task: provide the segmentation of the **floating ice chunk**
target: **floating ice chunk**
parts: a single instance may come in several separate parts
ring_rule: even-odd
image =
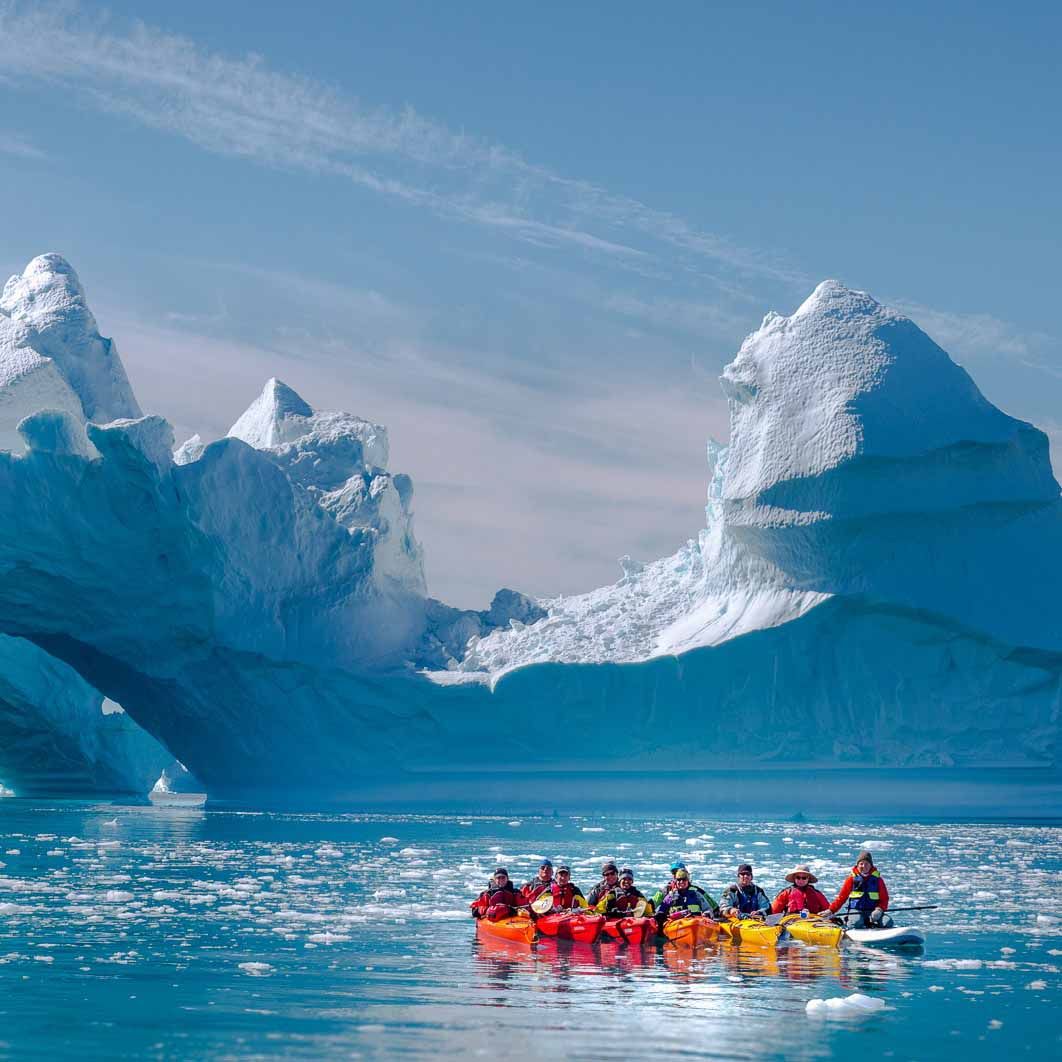
[[[398,843],[399,839],[395,837],[385,836],[380,839],[381,843]]]
[[[522,825],[521,820],[510,820],[507,825],[511,827],[518,827]]]
[[[835,1018],[847,1018],[867,1015],[885,1009],[885,1000],[867,996],[861,993],[855,993],[846,997],[835,997],[827,999],[810,999],[806,1005],[806,1011],[809,1017]]]
[[[1025,986],[1027,990],[1040,991],[1046,989],[1047,985],[1046,980],[1038,979],[1029,983]]]
[[[1003,1027],[1003,1022],[997,1019],[991,1019],[988,1024],[988,1028],[994,1030],[999,1029]]]
[[[923,966],[930,968],[952,970],[966,970],[981,969],[984,964],[982,960],[974,959],[943,958],[924,961]]]
[[[605,832],[605,828],[601,827],[582,827],[582,832],[591,832],[595,833],[600,832]]]
[[[1060,918],[1056,916],[1047,914],[1038,914],[1036,918],[1036,923],[1039,925],[1055,925],[1060,922]]]
[[[133,893],[119,890],[107,890],[104,895],[103,902],[108,903],[126,903],[134,898]]]
[[[262,962],[244,962],[238,964],[238,968],[250,976],[259,977],[269,976],[273,973],[275,968],[268,963]]]

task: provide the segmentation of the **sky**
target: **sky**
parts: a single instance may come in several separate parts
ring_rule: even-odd
[[[728,417],[716,377],[768,310],[791,313],[822,278],[834,277],[905,311],[971,373],[990,401],[1049,432],[1056,469],[1062,467],[1062,326],[1058,320],[1062,107],[1057,66],[1060,6],[896,3],[841,11],[835,4],[585,3],[335,3],[27,4],[0,2],[0,273],[18,273],[35,254],[58,250],[77,268],[103,333],[115,338],[143,409],[170,418],[179,437],[219,438],[274,375],[319,409],[344,409],[389,427],[392,471],[410,473],[431,594],[458,606],[483,608],[500,585],[542,596],[583,591],[618,579],[620,555],[644,561],[672,552],[703,526],[707,438],[726,440]]]

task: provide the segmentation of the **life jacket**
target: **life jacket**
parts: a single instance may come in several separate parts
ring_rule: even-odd
[[[554,900],[555,907],[563,908],[567,909],[576,906],[576,897],[582,897],[582,892],[573,883],[569,882],[562,886],[555,881],[551,883],[551,889]]]
[[[537,878],[524,884],[521,891],[527,901],[532,902],[549,889],[556,895],[556,883],[552,877],[549,881],[543,882]]]
[[[846,910],[850,911],[856,911],[868,914],[877,906],[880,898],[879,884],[881,879],[875,867],[870,873],[864,877],[853,870],[852,875],[853,885],[848,898]]]
[[[828,907],[828,902],[820,892],[809,884],[805,889],[792,884],[787,890],[786,909],[788,913],[797,913],[806,909],[811,911],[812,907],[809,901],[813,896],[821,900],[816,913],[823,911]]]
[[[734,907],[744,914],[752,913],[770,907],[770,901],[761,887],[757,885],[750,886],[752,892],[747,892],[741,887],[735,884],[728,887],[727,894],[727,900],[723,906]]]
[[[705,895],[695,886],[690,885],[684,888],[680,887],[668,893],[663,902],[669,914],[673,908],[685,909],[687,913],[692,915],[704,913]]]
[[[621,915],[633,910],[639,903],[647,898],[637,888],[633,887],[626,889],[621,886],[616,886],[602,898],[607,900],[607,913]]]
[[[486,913],[489,908],[502,905],[513,908],[523,905],[526,902],[510,881],[505,886],[489,885],[471,905],[474,911],[478,911],[481,915]]]

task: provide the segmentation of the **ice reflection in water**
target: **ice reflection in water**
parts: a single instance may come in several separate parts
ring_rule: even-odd
[[[1057,1051],[1058,962],[1062,952],[1062,830],[1048,826],[902,825],[682,822],[635,818],[585,819],[470,819],[453,816],[281,815],[0,801],[0,1055],[64,1057],[418,1055],[595,1058],[619,1053],[750,1058],[826,1058],[865,1049],[897,1058],[925,1058],[958,1050],[975,1059],[1021,1050]],[[545,938],[532,948],[477,936],[465,906],[498,861],[523,880],[545,854],[571,862],[577,882],[589,887],[604,855],[622,855],[644,886],[655,886],[676,852],[716,895],[738,862],[750,858],[763,885],[774,888],[793,861],[811,859],[831,892],[865,840],[875,848],[897,903],[934,899],[945,905],[930,929],[927,955],[878,953],[868,949],[713,945],[691,953],[669,945],[638,950],[613,941],[587,947]],[[887,1010],[849,1023],[808,1019],[806,1002],[855,992],[886,1000]]]

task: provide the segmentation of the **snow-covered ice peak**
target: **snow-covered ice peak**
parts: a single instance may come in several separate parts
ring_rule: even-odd
[[[22,390],[20,409],[24,416],[44,407],[41,402],[52,403],[51,407],[76,413],[84,419],[101,423],[121,418],[135,419],[142,415],[114,343],[100,335],[76,272],[62,256],[53,253],[35,257],[22,273],[9,278],[0,297],[0,388]]]
[[[1059,492],[1050,470],[1046,436],[1030,425],[1004,414],[983,397],[969,375],[909,319],[868,296],[830,279],[820,284],[791,317],[769,313],[760,328],[747,338],[720,378],[730,404],[731,440],[723,461],[722,497],[730,524],[769,526],[911,511],[955,509],[979,503],[1052,500]]]
[[[229,436],[239,438],[258,449],[267,449],[291,440],[292,434],[296,437],[306,434],[305,420],[312,417],[314,411],[296,392],[275,377],[269,380],[258,397],[229,430]],[[299,418],[292,424],[286,423],[289,418]]]
[[[370,530],[375,536],[374,576],[379,583],[395,582],[404,589],[422,596],[426,593],[422,551],[412,531],[412,482],[408,476],[387,472],[389,449],[386,428],[345,412],[316,412],[299,394],[278,379],[271,378],[259,396],[229,430],[229,435],[271,455],[292,481],[313,494],[319,505],[349,530]],[[178,460],[188,460],[191,451],[185,449]]]

